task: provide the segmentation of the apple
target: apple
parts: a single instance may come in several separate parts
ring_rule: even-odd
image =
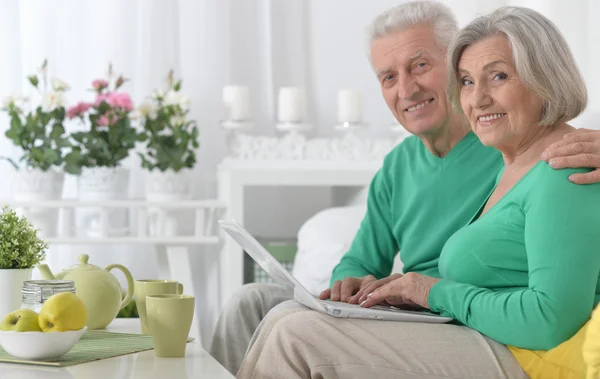
[[[45,332],[59,332],[82,329],[86,325],[87,319],[87,310],[85,305],[81,299],[76,295],[70,292],[62,292],[53,295],[44,302],[39,314],[39,327]]]
[[[39,325],[38,318],[38,313],[32,310],[28,309],[19,309],[21,310],[14,311],[5,316],[0,325],[0,330],[7,331],[27,332],[32,331],[41,332],[42,330]]]

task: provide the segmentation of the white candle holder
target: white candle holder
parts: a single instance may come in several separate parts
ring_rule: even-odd
[[[245,131],[253,128],[255,123],[251,120],[223,120],[220,122],[222,127],[227,130],[234,131]]]
[[[307,122],[301,121],[287,121],[283,122],[279,121],[275,126],[277,130],[284,132],[293,132],[300,133],[305,132],[312,129],[313,125]]]
[[[359,130],[368,127],[368,124],[363,122],[344,121],[338,123],[334,125],[334,129],[340,131],[347,131],[349,132]]]

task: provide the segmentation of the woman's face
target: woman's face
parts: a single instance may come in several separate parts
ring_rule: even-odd
[[[526,143],[528,138],[534,134],[538,126],[543,105],[543,101],[522,84],[514,65],[512,51],[507,38],[503,35],[497,35],[479,41],[467,47],[461,55],[458,65],[458,77],[460,84],[460,99],[462,108],[469,121],[474,132],[484,145],[492,146],[502,151],[513,151]]]

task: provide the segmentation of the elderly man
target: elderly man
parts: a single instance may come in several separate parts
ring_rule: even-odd
[[[445,5],[425,1],[398,6],[377,17],[370,28],[370,59],[381,87],[384,99],[397,120],[414,136],[408,138],[389,154],[370,185],[367,206],[367,212],[351,247],[334,270],[330,288],[322,292],[320,298],[356,303],[375,288],[398,276],[390,275],[395,257],[400,250],[404,273],[413,272],[439,279],[438,262],[442,247],[450,236],[469,221],[490,193],[503,163],[501,156],[496,150],[483,146],[472,132],[463,116],[455,112],[447,101],[446,87],[447,75],[445,61],[448,44],[458,29],[456,19]],[[258,348],[251,351],[239,375],[243,377],[260,376],[260,367],[256,367],[260,351],[261,340],[282,316],[297,310],[298,305],[293,302],[284,302],[265,318],[268,311],[293,296],[284,289],[273,285],[254,285],[244,286],[225,306],[215,332],[211,353],[232,372],[237,372],[253,334]],[[569,178],[576,183],[600,182],[600,132],[584,130],[565,136],[563,141],[549,148],[540,158],[550,161],[553,168],[572,167],[595,167],[595,171],[585,174],[576,174]],[[512,366],[507,368],[520,373],[520,369],[508,351],[500,349],[492,340],[481,338],[480,353],[498,354],[498,360]],[[264,329],[260,336],[254,333],[257,328]]]

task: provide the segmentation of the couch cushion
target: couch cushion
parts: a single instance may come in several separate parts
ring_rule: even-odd
[[[311,293],[316,295],[328,287],[332,272],[342,257],[348,250],[366,212],[366,204],[356,205],[326,209],[315,214],[302,225],[297,235],[298,243],[298,250],[296,254],[292,273]],[[393,272],[400,272],[402,266],[399,260],[396,260]]]

